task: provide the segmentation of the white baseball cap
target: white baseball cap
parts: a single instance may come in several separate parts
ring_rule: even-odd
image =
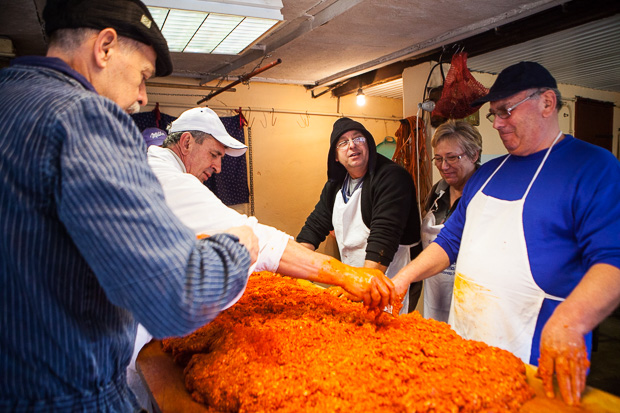
[[[184,112],[170,125],[169,134],[177,132],[182,132],[195,130],[203,132],[211,135],[226,147],[225,154],[236,157],[246,154],[247,146],[230,136],[216,113],[209,108],[197,107]]]

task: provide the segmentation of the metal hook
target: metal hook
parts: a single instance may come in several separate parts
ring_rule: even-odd
[[[455,48],[456,50],[453,54],[453,56],[457,54],[461,53],[464,51],[464,47],[462,44],[458,43],[454,43],[452,46],[453,51]]]
[[[301,114],[300,113],[300,117],[303,123],[303,127],[297,120],[298,125],[302,128],[305,128],[309,126],[309,117],[307,111],[306,112],[306,118]]]
[[[248,106],[247,116],[246,119],[248,120],[249,128],[252,128],[253,124],[255,120],[255,117],[252,117],[252,111],[251,107]]]
[[[275,112],[273,107],[271,112],[272,116],[272,123],[271,121],[272,126],[275,126],[277,119],[277,117],[274,118],[274,114]]]

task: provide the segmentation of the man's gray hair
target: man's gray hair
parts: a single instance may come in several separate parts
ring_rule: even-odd
[[[78,49],[89,37],[96,36],[101,30],[84,27],[82,28],[68,28],[56,30],[51,34],[49,42],[49,47],[56,47],[63,50],[70,51]],[[129,52],[137,50],[141,47],[141,43],[136,40],[122,36],[118,36],[119,46],[120,44],[122,52]]]
[[[178,144],[183,133],[188,132],[193,136],[197,144],[201,145],[205,139],[209,138],[214,139],[213,136],[207,133],[200,131],[192,130],[187,131],[182,131],[170,133],[166,138],[162,144],[162,148],[169,148]]]
[[[558,88],[543,88],[542,87],[541,92],[543,92],[547,90],[552,90],[554,93],[555,94],[557,103],[556,104],[556,110],[559,112],[563,106],[563,103],[561,93]]]

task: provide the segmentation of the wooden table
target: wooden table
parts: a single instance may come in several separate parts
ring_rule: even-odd
[[[139,354],[136,364],[139,373],[149,388],[154,406],[162,413],[215,413],[216,411],[194,401],[185,388],[182,368],[174,363],[171,355],[162,351],[161,342],[154,340],[143,348]],[[569,407],[562,402],[556,388],[556,399],[548,399],[544,394],[541,380],[534,377],[536,372],[536,367],[527,365],[527,376],[528,382],[536,393],[535,397],[524,405],[521,410],[522,413],[545,413],[576,412],[616,413],[620,412],[620,398],[599,390],[587,387],[579,407]]]

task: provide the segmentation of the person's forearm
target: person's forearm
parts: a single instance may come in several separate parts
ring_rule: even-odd
[[[304,242],[302,242],[298,244],[312,251],[315,251],[315,249],[314,245]]]
[[[351,295],[355,301],[363,301],[365,306],[372,308],[383,308],[388,305],[397,303],[398,298],[393,283],[380,271],[376,269],[351,267],[330,256],[309,250],[293,240],[289,240],[282,256],[278,270],[280,274],[341,287]]]
[[[278,273],[283,275],[334,285],[343,286],[347,267],[334,258],[322,253],[316,252],[290,239],[279,262]]]
[[[590,268],[581,281],[569,296],[555,309],[552,319],[561,320],[565,324],[575,328],[582,334],[586,334],[593,329],[620,304],[620,269],[607,264],[596,264]]]
[[[365,260],[364,267],[367,268],[373,268],[381,270],[384,274],[385,273],[388,267],[377,262],[369,260]]]
[[[425,279],[438,273],[450,265],[450,261],[446,252],[437,244],[433,242],[425,249],[412,261],[406,266],[400,270],[392,280],[399,294],[403,293],[411,283]]]

